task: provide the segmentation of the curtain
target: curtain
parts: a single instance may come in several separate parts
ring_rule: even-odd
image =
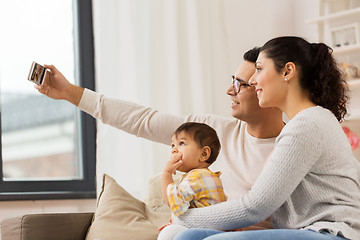
[[[216,95],[224,96],[225,90],[224,81],[218,81],[228,72],[230,67],[226,41],[227,36],[224,26],[224,11],[222,1],[164,0],[123,0],[119,1],[113,0],[102,1],[98,0],[93,2],[94,13],[96,69],[96,91],[111,97],[132,101],[164,111],[176,114],[205,113],[214,113],[216,105]],[[147,183],[149,179],[160,172],[168,159],[170,154],[170,147],[140,139],[98,122],[97,151],[97,172],[98,186],[101,186],[101,174],[106,173],[112,176],[135,196],[142,198],[146,196]],[[219,93],[219,84],[223,90]]]

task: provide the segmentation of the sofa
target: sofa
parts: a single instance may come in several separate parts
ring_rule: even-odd
[[[162,197],[161,188],[161,175],[157,175],[149,181],[148,196],[144,202],[137,199],[131,195],[123,188],[110,176],[104,174],[102,187],[98,198],[95,212],[87,213],[59,213],[37,214],[29,214],[4,220],[1,223],[1,240],[108,240],[156,240],[159,232],[158,228],[163,225],[168,223],[171,215],[170,209],[165,203]],[[241,229],[244,230],[259,230],[273,228],[269,218],[264,221],[256,225]],[[176,174],[173,179],[176,181],[180,180],[181,174]]]
[[[84,240],[93,218],[93,213],[59,213],[55,214],[29,214],[4,220],[1,222],[1,240],[43,240],[47,239],[58,240]]]
[[[147,200],[143,202],[132,196],[111,177],[104,173],[102,188],[98,198],[95,212],[83,213],[62,213],[30,214],[6,219],[1,222],[1,240],[97,240],[114,240],[118,239],[125,240],[129,239],[140,240],[153,240],[157,238],[158,233],[158,228],[168,222],[171,214],[170,209],[162,199],[160,181],[160,175],[156,176],[150,180]]]

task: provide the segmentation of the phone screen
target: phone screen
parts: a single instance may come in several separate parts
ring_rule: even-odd
[[[33,62],[29,73],[28,80],[40,85],[42,84],[45,76],[46,70],[47,69],[43,66],[35,62]]]

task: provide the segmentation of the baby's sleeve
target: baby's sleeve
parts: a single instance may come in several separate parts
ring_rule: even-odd
[[[172,212],[176,217],[181,215],[190,207],[190,203],[196,196],[196,192],[195,194],[194,189],[198,189],[199,187],[198,181],[194,181],[194,178],[189,176],[185,178],[178,184],[173,183],[168,185],[167,189],[167,193],[170,207]]]

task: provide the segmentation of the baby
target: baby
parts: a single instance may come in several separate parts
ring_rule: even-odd
[[[172,217],[180,216],[190,208],[204,207],[219,203],[228,200],[224,192],[220,178],[221,172],[211,172],[208,168],[216,159],[219,153],[221,145],[215,130],[206,124],[193,122],[188,122],[181,125],[173,134],[171,148],[172,146],[171,156],[163,171],[162,178],[162,191],[165,202],[170,206],[172,213]],[[186,229],[184,226],[172,224],[170,219],[170,223],[158,229],[161,231],[158,237],[159,240],[171,239],[180,232]],[[177,171],[185,172],[178,184],[174,183],[172,175]]]

